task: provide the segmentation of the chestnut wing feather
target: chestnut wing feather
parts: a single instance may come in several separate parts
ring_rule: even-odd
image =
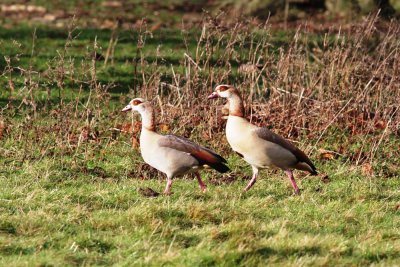
[[[163,147],[167,147],[184,152],[189,154],[198,160],[201,165],[208,165],[216,170],[221,172],[225,172],[230,169],[224,164],[228,162],[222,157],[210,149],[199,145],[185,138],[173,135],[164,135],[158,142],[159,145]]]

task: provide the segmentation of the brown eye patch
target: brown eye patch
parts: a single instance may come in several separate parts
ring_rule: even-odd
[[[135,99],[134,101],[133,99],[133,105],[136,106],[142,103],[140,100]]]
[[[219,91],[223,92],[221,91],[226,91],[228,88],[228,86],[221,86],[219,87]]]

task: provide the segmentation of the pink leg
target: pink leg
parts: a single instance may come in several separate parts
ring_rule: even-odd
[[[195,172],[196,177],[200,187],[200,189],[204,194],[206,191],[207,187],[204,182],[203,182],[199,173],[200,172]]]
[[[253,175],[252,178],[244,190],[246,192],[255,184],[258,174],[258,169],[253,166],[252,167],[253,171]]]
[[[166,195],[170,195],[171,194],[172,178],[168,177],[167,178],[167,182],[166,187],[164,191],[165,196]]]
[[[295,194],[299,194],[300,192],[300,191],[296,183],[294,178],[293,173],[291,170],[285,170],[285,171],[291,182],[295,192]]]

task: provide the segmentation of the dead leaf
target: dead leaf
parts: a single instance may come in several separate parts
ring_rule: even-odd
[[[103,21],[100,27],[100,28],[105,29],[111,29],[116,27],[117,23],[116,21],[110,20],[107,20]]]
[[[104,7],[108,7],[113,8],[121,7],[122,5],[123,4],[119,1],[105,1],[100,4]]]
[[[133,126],[133,133],[137,133],[141,130],[142,124],[140,121],[136,121]]]
[[[203,131],[202,134],[203,139],[206,140],[210,140],[210,137],[207,131]]]
[[[79,138],[81,141],[87,141],[89,136],[89,130],[85,127],[84,127],[81,132]]]
[[[199,116],[192,116],[191,120],[192,124],[196,126],[200,124],[201,124],[202,120],[203,119]]]
[[[35,13],[33,12],[40,13],[45,13],[47,11],[46,8],[45,8],[41,6],[28,5],[27,4],[26,9],[29,13]]]
[[[52,14],[46,14],[43,16],[43,20],[47,22],[51,22],[55,20],[56,20],[56,16]]]
[[[150,31],[154,31],[159,29],[162,25],[162,24],[163,23],[159,22],[155,24],[151,27]]]
[[[0,138],[1,140],[6,129],[6,126],[4,121],[2,120],[0,120]]]
[[[119,128],[117,125],[117,129],[118,128],[122,131],[120,132],[127,133],[132,133],[133,127],[131,123],[124,123],[126,124],[119,125]]]
[[[331,160],[335,158],[335,153],[331,151],[321,150],[320,151],[320,159],[325,160]]]
[[[132,148],[136,149],[139,148],[140,144],[137,138],[133,136],[131,140]]]
[[[0,7],[0,11],[7,13],[19,13],[23,12],[34,13],[44,13],[46,12],[46,8],[40,6],[28,5],[20,4],[17,4],[13,5],[1,5]]]
[[[169,125],[165,124],[160,124],[159,127],[160,131],[163,132],[168,132],[170,129]]]
[[[382,130],[384,130],[386,128],[387,124],[386,122],[382,120],[378,120],[375,124],[375,126],[374,124],[375,128]]]
[[[330,181],[330,180],[329,176],[325,174],[325,175],[322,176],[321,181],[324,183],[329,183]]]
[[[68,136],[68,143],[71,144],[76,144],[78,140],[78,136],[77,138],[76,134],[72,133],[69,133]]]
[[[146,197],[156,197],[160,195],[161,194],[155,191],[151,188],[149,187],[145,187],[147,188],[140,188],[139,187],[138,192],[141,194]]]
[[[130,133],[128,134],[136,133],[140,130],[141,126],[141,123],[137,121],[132,125],[131,123],[117,124],[115,127],[115,129],[117,129],[121,131],[123,133]]]
[[[361,168],[361,170],[363,174],[363,175],[368,176],[374,176],[374,172],[372,167],[371,164],[367,163],[364,163]]]
[[[218,178],[211,178],[209,181],[211,184],[216,185],[230,184],[236,181],[237,179],[237,174],[235,173],[228,173],[230,174],[225,174]]]
[[[99,141],[98,137],[99,133],[95,130],[93,130],[89,127],[88,126],[84,126],[83,128],[82,126],[81,132],[79,136],[80,143],[81,142],[87,142],[85,141],[94,142],[92,141],[97,142]]]
[[[54,109],[50,111],[50,115],[55,118],[57,118],[60,114],[60,110],[58,109]]]

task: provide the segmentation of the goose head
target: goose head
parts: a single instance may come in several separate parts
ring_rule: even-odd
[[[214,99],[219,97],[224,98],[229,98],[235,94],[236,94],[236,90],[233,86],[224,84],[223,85],[219,85],[217,86],[212,94],[208,96],[208,99]]]
[[[146,108],[149,104],[147,101],[142,98],[134,98],[136,99],[132,99],[125,108],[122,109],[122,112],[127,112],[133,110],[131,111],[136,111],[140,113],[143,113],[146,109]]]

